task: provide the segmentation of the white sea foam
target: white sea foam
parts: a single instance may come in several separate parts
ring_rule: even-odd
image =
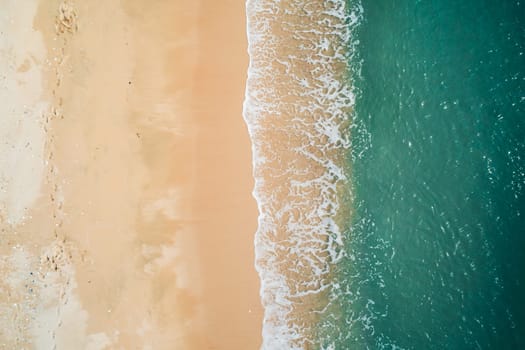
[[[261,279],[261,299],[265,309],[263,329],[263,349],[302,349],[316,343],[312,336],[316,314],[322,314],[330,300],[324,298],[333,287],[330,277],[333,267],[343,256],[344,237],[335,217],[341,213],[341,190],[348,181],[344,160],[351,145],[349,134],[354,96],[353,88],[348,78],[353,50],[352,34],[359,22],[362,11],[359,5],[351,7],[343,0],[247,0],[248,35],[250,62],[244,107],[244,117],[248,127],[252,143],[255,186],[253,194],[257,201],[259,211],[258,228],[255,238],[256,267]]]

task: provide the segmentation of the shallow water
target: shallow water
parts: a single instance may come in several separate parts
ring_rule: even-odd
[[[254,144],[256,189],[261,214],[256,244],[266,316],[264,349],[277,344],[290,348],[357,349],[525,349],[525,278],[522,269],[525,265],[525,61],[524,5],[518,2],[475,1],[331,1],[323,3],[336,11],[320,17],[308,13],[323,1],[257,1],[257,5],[273,21],[253,20],[249,30],[252,61],[245,114]],[[323,180],[294,194],[305,197],[319,190],[322,201],[299,202],[284,189],[292,189],[310,168]],[[311,288],[312,299],[297,298],[290,286],[311,286],[317,275],[323,287]],[[272,38],[290,46],[280,51],[264,34],[281,14],[281,27],[272,31]],[[305,163],[280,161],[310,154],[321,167],[310,167]],[[306,270],[289,269],[297,258],[306,264],[313,255],[315,262]],[[270,195],[268,179],[282,176],[278,193]],[[285,147],[277,141],[285,135],[303,135]],[[257,71],[252,63],[266,60],[276,65]],[[297,31],[308,34],[309,45],[296,40]],[[297,94],[291,99],[280,93],[285,85]],[[345,47],[346,52],[327,49],[327,42]],[[312,243],[316,237],[325,237],[328,246]],[[315,72],[334,66],[321,77]],[[320,274],[311,273],[315,267],[324,271]],[[304,315],[291,312],[306,308]],[[293,27],[300,15],[301,27]],[[283,86],[279,74],[285,74]]]
[[[358,9],[347,11],[345,4],[338,0],[304,2],[267,0],[263,1],[249,1],[247,5],[250,60],[244,114],[253,144],[255,186],[254,192],[259,208],[259,225],[255,240],[256,266],[261,279],[261,296],[265,311],[265,321],[263,327],[263,349],[301,349],[317,344],[316,327],[329,304],[335,268],[342,257],[343,239],[339,219],[343,208],[339,192],[347,187],[349,178],[346,169],[345,157],[350,145],[349,128],[351,121],[349,117],[355,100],[351,85],[346,82],[352,57],[346,47],[352,37],[351,32],[358,19]]]

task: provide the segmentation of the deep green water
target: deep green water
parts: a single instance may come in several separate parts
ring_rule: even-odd
[[[341,266],[339,296],[334,303],[344,311],[334,319],[327,319],[320,326],[325,348],[352,349],[525,349],[525,4],[515,1],[463,0],[362,0],[363,18],[358,35],[358,55],[361,71],[354,79],[358,93],[353,134],[353,153],[349,160],[352,166],[355,213],[347,231],[347,258]],[[339,323],[338,331],[334,333],[325,325]]]

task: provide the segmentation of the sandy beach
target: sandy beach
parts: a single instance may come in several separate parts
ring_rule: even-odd
[[[39,349],[257,349],[261,343],[262,312],[259,297],[259,282],[254,266],[253,237],[257,224],[257,208],[251,194],[253,186],[250,143],[242,115],[247,63],[244,2],[234,1],[159,1],[154,6],[143,0],[92,2],[47,0],[31,1],[23,5],[15,1],[1,0],[0,4],[11,11],[2,20],[2,64],[7,67],[3,81],[0,158],[0,214],[2,234],[0,270],[4,278],[0,285],[0,349],[30,348]]]

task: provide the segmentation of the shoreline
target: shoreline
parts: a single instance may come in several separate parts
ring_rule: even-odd
[[[351,175],[344,159],[350,148],[351,142],[348,132],[354,100],[353,88],[346,78],[349,67],[346,44],[351,38],[352,25],[357,23],[360,10],[335,2],[311,2],[307,9],[294,3],[268,1],[256,2],[248,0],[248,35],[250,58],[250,72],[247,85],[244,115],[253,142],[255,188],[254,192],[260,211],[259,224],[256,236],[256,265],[262,283],[261,295],[265,316],[263,327],[263,349],[302,349],[320,345],[318,337],[324,330],[324,317],[336,315],[338,310],[330,302],[338,286],[333,284],[338,264],[344,257],[345,224],[340,220],[351,212],[349,203],[342,202],[347,194],[340,191],[345,188]],[[327,337],[323,346],[334,346]]]
[[[209,320],[210,329],[216,329],[221,339],[217,349],[259,349],[261,344],[262,310],[259,294],[259,282],[254,263],[254,239],[258,214],[255,201],[251,194],[253,186],[251,144],[246,126],[243,119],[243,105],[248,63],[246,32],[245,2],[227,1],[225,5],[211,1],[203,6],[199,20],[201,47],[199,60],[201,69],[196,72],[196,90],[201,91],[202,95],[194,95],[193,102],[202,126],[198,131],[199,138],[208,142],[197,142],[195,159],[199,161],[196,172],[198,188],[194,192],[194,212],[208,214],[197,223],[197,230],[203,234],[199,236],[199,247],[204,252],[203,269],[206,278],[203,282],[203,298],[212,316]],[[222,234],[211,233],[219,227]],[[224,279],[224,275],[230,275],[234,280]],[[231,22],[230,18],[243,19]],[[219,295],[229,295],[226,300]],[[220,275],[215,271],[224,271]],[[228,319],[223,318],[227,313]],[[209,198],[220,199],[214,201]]]
[[[32,289],[31,310],[19,311],[17,315],[36,319],[19,330],[29,345],[98,349],[122,346],[162,349],[183,348],[247,349],[260,347],[262,316],[259,295],[259,281],[254,267],[253,244],[257,213],[254,201],[250,195],[252,186],[250,147],[242,112],[247,65],[244,4],[226,6],[209,1],[197,4],[163,3],[153,8],[140,0],[120,4],[117,0],[106,1],[103,8],[80,2],[40,1],[34,27],[43,33],[48,52],[48,62],[40,66],[46,73],[47,95],[50,105],[46,127],[45,176],[40,195],[25,222],[8,230],[23,230],[30,236],[12,236],[24,252],[32,271],[39,273]],[[13,266],[14,273],[22,271]]]

